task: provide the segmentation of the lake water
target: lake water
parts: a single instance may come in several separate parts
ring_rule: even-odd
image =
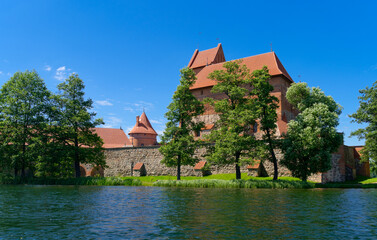
[[[377,239],[377,189],[322,189],[300,190],[238,189],[212,189],[178,188],[103,186],[0,186],[0,239],[198,239],[344,239]]]

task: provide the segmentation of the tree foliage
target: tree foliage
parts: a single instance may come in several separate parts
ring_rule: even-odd
[[[93,128],[103,123],[102,119],[94,119],[96,113],[88,111],[92,108],[93,101],[90,99],[84,100],[84,84],[77,74],[72,74],[70,77],[57,86],[61,94],[57,97],[58,107],[58,117],[59,139],[64,142],[66,157],[73,159],[76,177],[80,177],[80,163],[90,163],[101,166],[105,166],[105,160],[102,147],[103,143],[101,138],[97,134],[93,132]]]
[[[341,106],[335,102],[331,96],[327,96],[318,88],[309,88],[306,83],[297,83],[291,85],[286,94],[287,100],[297,109],[301,112],[295,120],[291,120],[288,125],[288,129],[283,146],[284,158],[281,162],[291,171],[293,176],[298,177],[305,181],[312,173],[323,172],[330,170],[331,166],[331,154],[337,151],[343,140],[342,134],[337,133],[336,128],[339,123],[338,119],[341,112]]]
[[[62,94],[58,95],[50,94],[43,81],[35,71],[16,72],[2,87],[0,93],[0,170],[7,172],[12,168],[15,176],[20,175],[24,177],[27,171],[31,174],[44,177],[71,177],[74,162],[79,176],[79,163],[90,163],[104,166],[104,154],[102,150],[102,140],[91,129],[102,122],[102,120],[92,120],[95,114],[87,112],[92,106],[92,100],[84,100],[84,86],[82,80],[77,75],[73,75],[58,87]]]
[[[169,167],[177,166],[177,180],[180,180],[180,169],[181,165],[193,165],[199,160],[193,155],[198,146],[198,142],[194,140],[193,133],[201,130],[203,123],[195,120],[194,118],[204,112],[203,104],[190,92],[190,88],[194,83],[196,79],[195,74],[192,69],[185,68],[180,71],[181,75],[180,84],[174,94],[171,102],[168,107],[168,111],[165,115],[168,121],[162,137],[162,145],[159,150],[163,155],[162,163]]]
[[[278,116],[276,110],[277,110],[279,101],[278,98],[272,95],[273,87],[269,82],[271,78],[267,67],[265,65],[261,70],[257,70],[253,71],[252,76],[252,88],[251,95],[253,99],[257,113],[257,117],[260,123],[260,129],[263,133],[262,137],[265,143],[264,145],[269,153],[268,159],[273,162],[274,168],[274,175],[273,180],[278,180],[278,170],[277,159],[275,154],[274,149],[278,147],[277,140],[275,135],[277,126],[276,124]]]
[[[3,158],[2,163],[4,169],[7,165],[14,169],[14,174],[17,176],[21,171],[21,176],[25,177],[25,170],[32,167],[35,160],[39,155],[39,151],[42,147],[40,139],[46,126],[46,118],[49,112],[49,98],[51,94],[47,89],[43,81],[35,71],[26,71],[24,72],[17,72],[2,86],[0,94],[0,119],[1,131],[0,138],[1,138]]]
[[[237,180],[241,178],[240,166],[243,161],[250,162],[255,155],[255,151],[251,151],[257,148],[258,144],[252,132],[252,127],[256,122],[258,116],[256,106],[253,102],[252,98],[247,96],[252,95],[251,89],[252,81],[249,71],[245,65],[240,65],[241,61],[234,61],[223,64],[224,70],[216,70],[209,75],[209,78],[218,82],[212,89],[211,92],[223,94],[225,98],[219,100],[211,99],[206,100],[214,107],[214,109],[219,115],[219,119],[215,124],[214,128],[208,136],[208,140],[214,144],[209,149],[208,161],[218,164],[235,164],[236,176]]]
[[[377,80],[371,87],[367,87],[359,91],[361,95],[358,97],[360,105],[356,112],[348,116],[354,119],[351,121],[354,122],[365,125],[365,127],[357,130],[351,133],[351,136],[356,136],[360,139],[365,139],[365,146],[361,151],[361,155],[362,161],[370,161],[372,173],[373,172],[377,173],[377,110]]]

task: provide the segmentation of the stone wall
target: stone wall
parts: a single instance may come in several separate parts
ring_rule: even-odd
[[[153,175],[157,176],[162,175],[176,175],[176,167],[167,167],[163,164],[160,163],[163,157],[159,151],[157,146],[151,146],[147,147],[133,147],[110,149],[106,149],[105,153],[107,166],[109,167],[104,170],[104,176],[131,176],[131,168],[138,162],[144,163],[146,169],[147,175]],[[210,168],[211,174],[235,173],[235,164],[230,165],[211,165]],[[181,176],[193,176],[198,175],[192,166],[181,166]],[[268,161],[265,161],[264,166],[269,176],[273,176],[274,169],[272,163]],[[279,176],[291,176],[290,170],[279,164]],[[200,160],[206,160],[203,156],[205,153],[205,149],[204,148],[197,150],[196,155]],[[241,167],[241,172],[245,173],[249,172],[246,165]],[[277,155],[278,160],[283,156],[279,151]]]
[[[147,175],[152,175],[156,176],[165,175],[176,175],[176,167],[167,167],[163,164],[160,163],[163,157],[159,150],[159,146],[151,146],[147,147],[132,147],[109,149],[105,149],[106,162],[108,166],[104,171],[104,176],[126,176],[137,175],[132,169],[138,161],[144,163]],[[332,169],[325,173],[312,174],[307,180],[318,182],[341,182],[345,181],[344,162],[344,158],[342,152],[337,153],[332,155]],[[210,170],[211,174],[235,173],[235,166],[233,165],[211,165]],[[181,166],[181,176],[196,176],[198,175],[193,166]],[[266,160],[263,164],[268,175],[273,177],[274,170],[272,162]],[[291,176],[291,172],[285,167],[278,163],[279,177],[286,176]],[[205,160],[203,156],[205,153],[205,148],[201,148],[195,153],[200,160]],[[276,151],[277,160],[282,159],[283,155],[280,151]],[[241,167],[241,172],[245,173],[249,172],[246,165]],[[88,173],[90,172],[89,167],[85,166]]]
[[[332,168],[327,172],[322,174],[322,178],[321,181],[322,183],[333,182],[344,182],[345,180],[345,173],[343,170],[344,167],[341,165],[344,165],[344,163],[342,163],[342,155],[337,153],[338,154],[332,154],[332,160],[331,164]]]
[[[109,167],[104,170],[104,176],[131,176],[134,172],[130,169],[138,162],[144,163],[146,169],[147,175],[152,175],[156,176],[165,175],[176,175],[176,167],[167,167],[163,164],[160,163],[163,157],[159,151],[157,146],[149,147],[133,147],[109,149],[105,149],[106,163]],[[212,174],[231,173],[235,173],[235,165],[227,165],[223,166],[211,165],[210,170]],[[193,176],[197,175],[194,170],[193,166],[181,166],[181,176]],[[196,154],[199,159],[204,160],[203,154],[205,153],[205,148],[197,150]],[[248,172],[246,166],[241,166],[241,172]]]

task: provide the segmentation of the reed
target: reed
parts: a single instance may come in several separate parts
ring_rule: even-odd
[[[41,185],[85,185],[108,186],[138,186],[142,185],[141,181],[135,178],[105,177],[91,177],[69,178],[62,179],[46,178],[32,178],[6,177],[2,176],[4,177],[0,177],[0,184],[18,184]]]
[[[309,182],[282,180],[273,181],[269,180],[252,180],[254,179],[246,180],[230,180],[208,179],[199,179],[197,180],[182,180],[178,181],[174,180],[162,180],[154,182],[152,186],[169,187],[186,187],[209,188],[260,188],[283,189],[290,188],[295,189],[314,188],[316,184]]]

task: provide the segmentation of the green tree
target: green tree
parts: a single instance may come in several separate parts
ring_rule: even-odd
[[[273,180],[278,180],[278,168],[277,159],[275,154],[274,149],[278,147],[277,141],[275,136],[277,125],[276,126],[277,118],[277,111],[279,99],[274,96],[270,94],[273,90],[273,86],[268,82],[271,78],[267,67],[265,65],[261,70],[257,70],[253,71],[252,76],[252,85],[253,87],[251,93],[250,93],[253,98],[257,111],[258,115],[257,116],[261,124],[260,128],[263,132],[263,140],[266,144],[264,145],[268,148],[269,156],[269,160],[273,162],[274,168],[274,173]]]
[[[168,121],[162,137],[162,145],[159,150],[163,155],[162,163],[169,167],[177,166],[177,180],[180,180],[180,175],[181,165],[193,165],[199,160],[194,157],[194,153],[197,148],[199,143],[194,140],[193,133],[200,131],[203,126],[202,122],[195,121],[194,117],[196,117],[204,112],[204,108],[202,103],[191,94],[190,88],[194,83],[196,79],[195,74],[190,68],[185,68],[180,71],[181,75],[180,84],[174,94],[171,102],[168,107],[169,111],[165,115]]]
[[[342,134],[337,133],[336,128],[339,122],[339,116],[341,112],[341,106],[335,102],[331,96],[327,96],[318,88],[309,88],[306,83],[297,83],[291,85],[287,92],[287,100],[296,108],[301,112],[295,120],[291,120],[288,125],[288,130],[284,140],[283,147],[284,157],[281,163],[287,167],[292,173],[292,175],[306,181],[309,176],[314,173],[330,171],[331,165],[331,154],[337,151],[343,140]]]
[[[356,112],[348,116],[354,119],[351,121],[360,124],[365,124],[365,127],[357,130],[351,133],[351,136],[356,136],[360,139],[365,139],[365,146],[361,151],[361,155],[362,161],[370,161],[371,167],[372,172],[377,173],[377,116],[377,80],[370,88],[368,87],[359,91],[361,95],[358,97],[360,105]]]
[[[242,161],[249,162],[255,155],[253,149],[257,148],[258,143],[255,137],[252,133],[252,127],[256,122],[258,115],[256,105],[251,97],[245,97],[252,94],[251,89],[252,80],[249,71],[245,65],[240,65],[241,61],[234,61],[223,64],[224,70],[216,70],[208,75],[209,78],[218,82],[212,89],[212,93],[222,94],[226,97],[220,100],[210,99],[207,100],[219,115],[219,119],[215,124],[214,128],[208,136],[208,140],[215,145],[210,145],[209,150],[208,161],[218,164],[235,164],[236,175],[236,179],[240,179],[241,175],[240,166]]]
[[[58,133],[59,141],[64,142],[65,156],[69,159],[73,160],[76,177],[80,177],[80,163],[88,163],[100,166],[105,167],[105,159],[102,146],[104,141],[92,130],[98,125],[103,124],[102,119],[94,119],[96,113],[88,111],[92,108],[93,101],[90,99],[84,100],[84,84],[77,74],[72,74],[70,77],[57,86],[61,94],[57,96],[58,108],[59,112],[57,121],[58,129]]]
[[[66,132],[62,130],[66,129],[65,128],[58,126],[58,121],[61,117],[61,114],[59,104],[59,96],[52,94],[49,108],[49,112],[47,120],[47,125],[39,139],[40,143],[44,147],[39,149],[40,154],[39,154],[35,165],[36,169],[35,175],[38,177],[42,177],[63,178],[72,177],[74,172],[72,166],[73,160],[69,154],[67,148],[71,148],[66,143]]]
[[[39,140],[46,126],[46,117],[48,114],[50,92],[49,92],[40,76],[34,71],[27,71],[23,72],[17,72],[2,86],[0,94],[0,121],[1,132],[0,136],[5,156],[2,160],[7,162],[14,170],[15,177],[21,172],[21,177],[25,177],[25,172],[28,168],[32,170],[34,162],[37,157],[41,146]]]

